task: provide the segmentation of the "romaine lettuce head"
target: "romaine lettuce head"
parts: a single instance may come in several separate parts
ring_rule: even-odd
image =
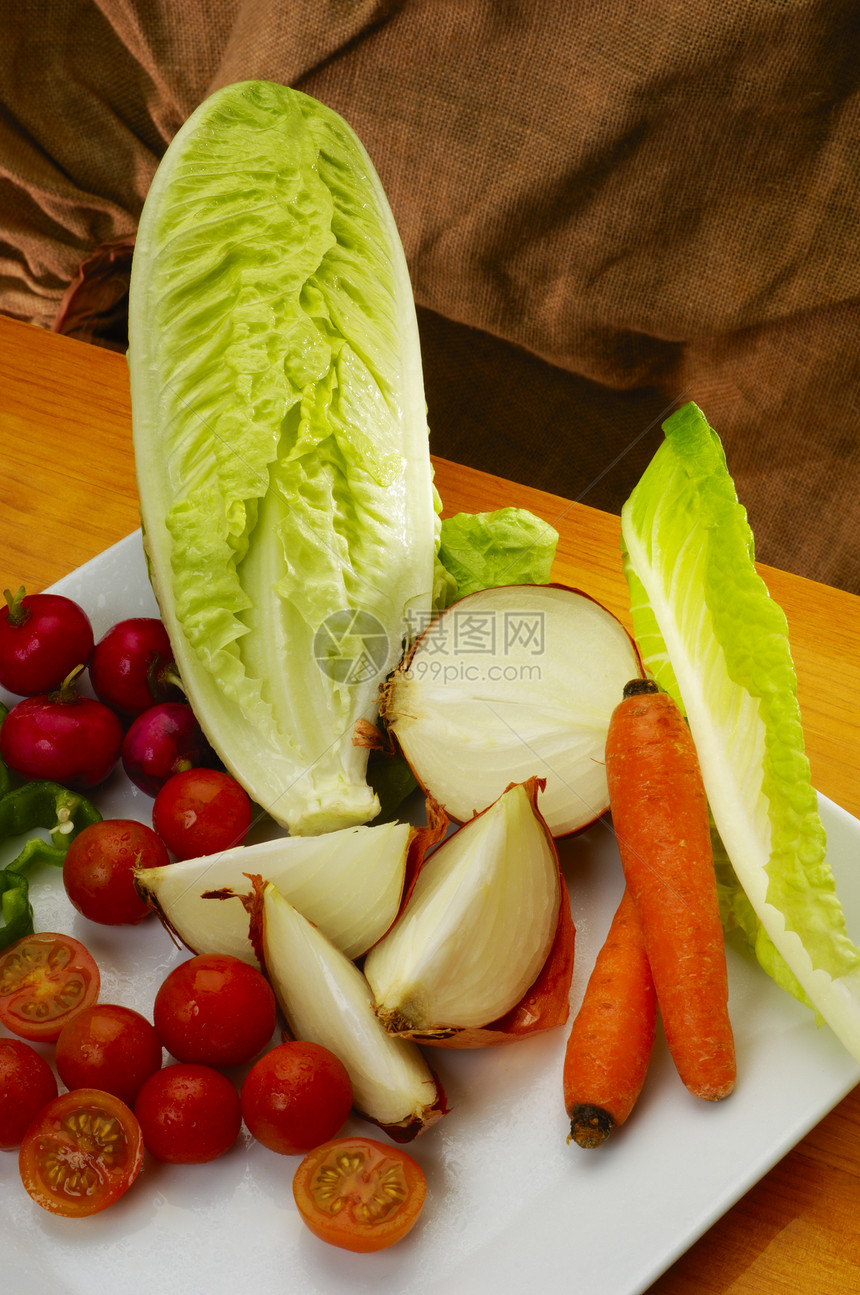
[[[664,423],[665,439],[622,510],[622,548],[631,597],[634,632],[647,669],[685,711],[697,749],[718,840],[716,854],[724,923],[742,927],[767,973],[827,1020],[853,1056],[860,1061],[860,951],[850,940],[826,854],[826,842],[806,757],[786,620],[755,568],[752,534],[730,477],[721,443],[698,408],[690,402]]]
[[[273,83],[251,81],[225,87],[201,105],[177,134],[157,171],[141,217],[130,293],[129,350],[135,452],[144,534],[152,580],[189,700],[215,749],[256,801],[295,834],[323,831],[373,819],[379,803],[366,782],[367,749],[352,743],[356,719],[374,717],[378,684],[400,658],[410,624],[430,611],[438,544],[417,326],[405,258],[382,186],[358,138],[338,115],[306,95]]]

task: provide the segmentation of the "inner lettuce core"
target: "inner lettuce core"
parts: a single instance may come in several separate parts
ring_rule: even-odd
[[[252,81],[228,86],[204,102],[181,128],[158,168],[140,220],[130,292],[129,351],[135,451],[144,538],[151,578],[189,700],[217,753],[257,803],[294,834],[315,833],[371,820],[380,806],[366,780],[367,748],[353,743],[355,722],[374,717],[379,683],[399,660],[412,625],[425,621],[431,607],[439,538],[413,295],[400,241],[380,180],[355,133],[337,114],[304,94],[273,83]]]

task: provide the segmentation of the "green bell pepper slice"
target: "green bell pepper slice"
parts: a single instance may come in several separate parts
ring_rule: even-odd
[[[0,842],[25,835],[39,828],[49,832],[50,841],[38,836],[30,837],[15,858],[0,871],[0,914],[3,920],[0,930],[0,950],[34,931],[34,916],[29,897],[28,874],[39,864],[48,863],[62,868],[68,846],[84,827],[101,820],[102,816],[94,804],[82,795],[54,782],[40,780],[24,784],[0,796]]]

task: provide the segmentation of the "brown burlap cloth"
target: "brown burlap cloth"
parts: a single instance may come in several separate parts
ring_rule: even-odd
[[[860,254],[860,6],[831,0],[205,0],[7,0],[0,22],[0,311],[122,349],[130,246],[143,199],[162,150],[192,109],[213,90],[231,81],[262,77],[298,87],[339,111],[357,131],[380,173],[401,232],[419,310],[433,451],[616,512],[661,438],[660,417],[679,401],[695,398],[721,437],[763,561],[860,593]]]

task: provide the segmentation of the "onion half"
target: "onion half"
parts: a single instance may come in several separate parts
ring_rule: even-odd
[[[460,1031],[481,1029],[516,1008],[545,965],[559,930],[559,912],[569,901],[561,877],[554,841],[538,809],[536,796],[543,783],[535,778],[508,788],[497,801],[446,839],[426,862],[396,924],[368,953],[363,969],[376,999],[378,1017],[390,1033],[423,1041],[450,1038]]]
[[[242,903],[231,897],[248,891],[248,874],[259,874],[271,881],[350,958],[359,957],[384,934],[396,918],[408,876],[415,870],[415,853],[423,855],[428,832],[399,822],[352,827],[315,837],[286,837],[230,849],[219,855],[181,861],[157,868],[135,870],[135,884],[140,894],[155,908],[165,926],[193,953],[228,953],[254,964],[256,960],[248,938],[248,916]]]
[[[362,972],[283,896],[275,885],[255,878],[255,894],[246,902],[251,912],[251,935],[290,1031],[297,1038],[322,1044],[340,1058],[350,1075],[356,1111],[385,1130],[395,1141],[408,1142],[443,1116],[447,1109],[443,1090],[416,1044],[388,1035],[375,1014],[372,993]]]
[[[509,784],[537,776],[547,783],[540,810],[555,837],[581,830],[608,810],[609,800],[603,761],[608,721],[627,681],[644,673],[635,643],[618,618],[586,594],[558,585],[519,585],[490,588],[466,596],[444,611],[421,635],[383,689],[379,712],[425,792],[453,819],[462,823],[497,800]]]

